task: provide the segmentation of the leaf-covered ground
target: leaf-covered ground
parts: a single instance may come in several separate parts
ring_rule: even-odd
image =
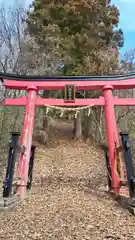
[[[90,144],[81,142],[80,143],[70,140],[59,140],[55,147],[45,148],[38,148],[35,161],[34,177],[33,188],[29,197],[12,211],[5,216],[1,216],[0,221],[0,240],[41,240],[39,239],[48,240],[88,240],[117,239],[130,240],[135,239],[135,217],[131,215],[127,210],[123,209],[114,201],[110,198],[104,190],[104,186],[106,182],[104,163],[104,158],[102,152]]]

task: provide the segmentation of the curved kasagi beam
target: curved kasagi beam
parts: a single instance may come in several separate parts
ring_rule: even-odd
[[[135,72],[121,75],[117,75],[99,76],[94,76],[90,75],[82,76],[45,76],[47,75],[43,76],[37,75],[39,76],[25,75],[16,75],[8,73],[4,73],[0,72],[0,77],[1,81],[4,81],[4,79],[8,80],[21,81],[66,81],[64,80],[69,81],[120,81],[124,80],[135,79]]]
[[[86,81],[79,80],[79,81],[64,79],[61,82],[60,80],[54,81],[49,80],[43,81],[32,81],[34,80],[28,81],[24,81],[8,80],[4,80],[4,87],[8,89],[21,90],[35,89],[35,87],[39,90],[64,90],[66,84],[67,85],[75,85],[76,91],[81,90],[99,90],[103,89],[104,86],[112,86],[114,90],[119,90],[130,89],[135,88],[135,78],[133,79],[117,80],[114,81],[114,80],[109,81],[105,80],[96,80],[98,81],[92,80],[84,80]]]

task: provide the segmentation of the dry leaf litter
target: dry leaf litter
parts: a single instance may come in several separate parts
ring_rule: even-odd
[[[131,215],[128,211],[124,209],[107,194],[104,187],[106,182],[104,160],[104,155],[100,150],[90,144],[82,142],[76,142],[68,138],[60,139],[56,143],[55,147],[45,148],[38,146],[35,161],[33,187],[27,199],[17,206],[9,213],[0,217],[0,240],[82,240],[118,240],[135,239],[135,217]]]

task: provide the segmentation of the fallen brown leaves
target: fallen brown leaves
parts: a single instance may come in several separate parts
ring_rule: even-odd
[[[23,203],[5,216],[1,216],[0,221],[0,240],[71,240],[86,240],[119,239],[130,240],[135,239],[135,220],[134,216],[130,215],[128,211],[123,209],[104,192],[105,178],[104,158],[101,152],[89,144],[74,142],[70,142],[66,140],[59,142],[58,147],[46,149],[37,149],[33,187],[31,194]]]

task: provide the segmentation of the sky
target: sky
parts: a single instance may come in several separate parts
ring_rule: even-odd
[[[121,50],[122,55],[123,54],[128,51],[134,48],[135,48],[135,0],[112,0],[112,3],[116,5],[120,11],[120,23],[119,25],[122,29],[124,33],[124,37],[125,41],[124,46]],[[1,0],[0,1],[1,2],[5,1],[3,2],[6,4],[11,3],[12,0]],[[31,0],[23,0],[21,1],[25,1],[28,6],[32,1],[33,0]]]
[[[125,42],[124,45],[123,49],[120,51],[123,53],[128,51],[134,48],[135,48],[135,0],[112,0],[112,1],[118,8],[120,12],[120,24],[119,24],[122,29],[124,33]]]

